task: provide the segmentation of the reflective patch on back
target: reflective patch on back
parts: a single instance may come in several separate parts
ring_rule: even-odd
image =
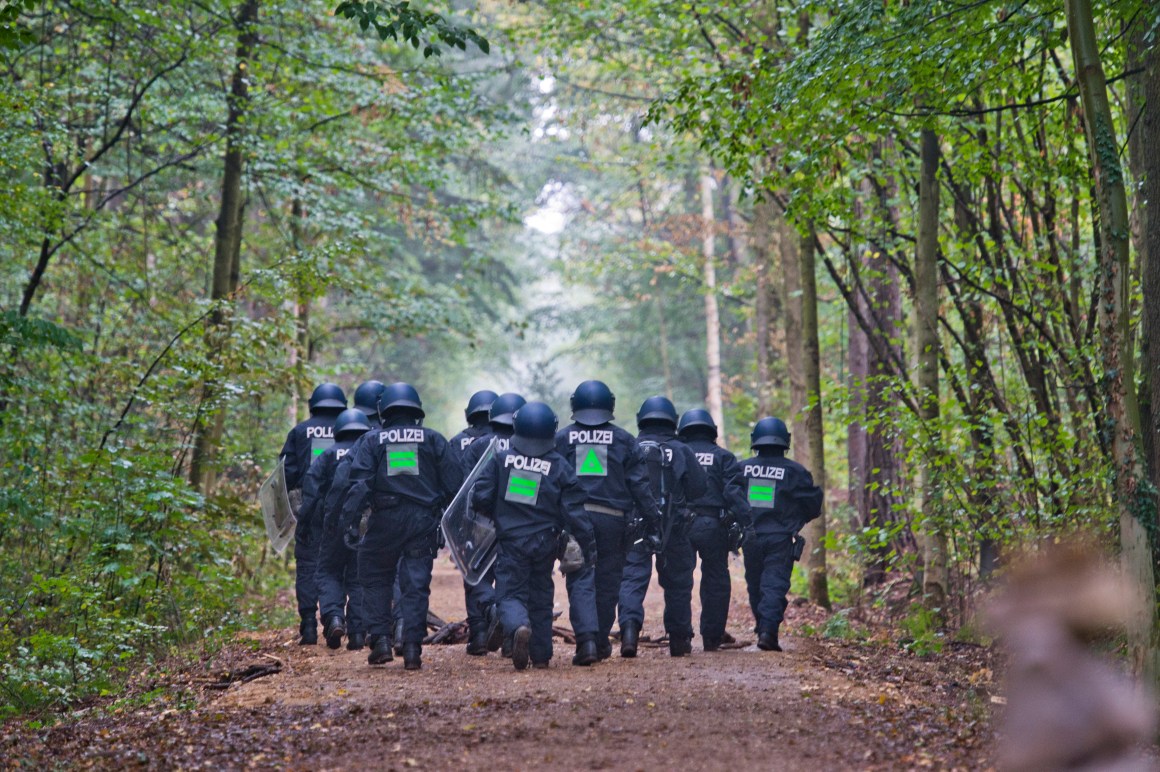
[[[311,457],[312,459],[316,458],[333,445],[335,441],[331,438],[313,438],[311,441]]]
[[[543,475],[536,472],[530,472],[512,469],[504,496],[506,501],[534,506],[537,502],[539,485]]]
[[[387,464],[387,476],[411,475],[415,476],[419,475],[419,469],[417,444],[387,444],[385,449]]]
[[[578,476],[607,476],[608,450],[608,445],[580,444],[576,446],[576,471]]]
[[[776,480],[760,478],[748,478],[748,502],[751,508],[758,509],[774,509],[776,489]]]

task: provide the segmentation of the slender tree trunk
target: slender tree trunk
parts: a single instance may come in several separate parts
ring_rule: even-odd
[[[925,606],[943,617],[948,591],[947,540],[943,525],[938,520],[936,479],[934,462],[939,443],[939,399],[938,264],[939,191],[937,175],[940,152],[938,138],[933,130],[925,129],[921,133],[921,172],[918,208],[918,236],[914,276],[916,325],[915,334],[917,395],[920,419],[927,429],[919,441],[932,449],[918,469],[918,485],[921,501],[923,544],[923,593]]]
[[[754,205],[754,237],[753,250],[755,258],[755,342],[757,411],[760,416],[768,415],[772,409],[772,382],[770,340],[770,329],[774,321],[771,317],[771,277],[773,273],[773,229],[771,219],[775,214],[773,202],[764,197]]]
[[[256,47],[259,0],[244,0],[234,21],[238,36],[235,68],[232,76],[226,123],[226,150],[224,158],[220,209],[216,223],[214,265],[211,299],[220,305],[211,316],[207,330],[208,355],[212,361],[218,360],[228,338],[228,316],[224,305],[238,286],[240,271],[240,250],[244,208],[241,184],[244,171],[243,144],[245,118],[249,108],[249,63]],[[214,480],[212,472],[213,456],[219,444],[224,424],[224,408],[218,408],[208,417],[209,427],[203,427],[196,437],[190,465],[190,483],[205,493],[212,491]],[[203,386],[203,403],[210,403],[217,385],[208,380]]]
[[[723,445],[726,434],[723,411],[720,342],[720,320],[716,287],[715,248],[716,243],[715,236],[716,224],[713,200],[714,179],[711,167],[707,167],[701,174],[702,233],[703,279],[705,287],[706,345],[707,373],[707,408],[717,425]]]
[[[804,431],[806,454],[801,462],[811,470],[816,484],[825,492],[827,488],[824,442],[824,431],[821,398],[820,347],[818,333],[815,240],[814,232],[809,231],[801,237],[799,256],[801,299],[801,341],[805,394]],[[823,504],[822,514],[805,526],[804,535],[807,541],[806,564],[809,596],[811,601],[829,610],[831,606],[829,595],[825,536],[827,529],[825,508]],[[799,433],[798,448],[803,444]]]
[[[1145,25],[1137,21],[1139,29],[1136,39],[1137,52],[1135,64],[1143,69],[1137,98],[1143,112],[1137,131],[1139,138],[1130,147],[1138,157],[1138,172],[1133,176],[1142,182],[1136,199],[1142,236],[1140,260],[1143,297],[1150,299],[1160,298],[1160,51],[1155,44],[1148,48],[1144,40]],[[1141,346],[1140,358],[1141,368],[1140,408],[1143,443],[1148,471],[1153,487],[1160,488],[1160,303],[1148,302],[1143,304],[1143,317],[1140,330]]]
[[[1152,682],[1156,674],[1156,608],[1152,534],[1156,532],[1156,494],[1146,475],[1142,457],[1140,415],[1135,393],[1133,352],[1129,347],[1129,220],[1123,174],[1118,155],[1118,144],[1107,95],[1107,86],[1095,33],[1090,0],[1066,0],[1067,25],[1086,122],[1090,161],[1096,190],[1099,216],[1100,338],[1109,429],[1112,435],[1112,459],[1120,524],[1123,568],[1147,601],[1128,629],[1128,639],[1136,670]]]

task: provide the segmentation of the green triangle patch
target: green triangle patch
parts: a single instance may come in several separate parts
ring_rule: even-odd
[[[589,475],[598,475],[603,474],[604,469],[594,448],[589,450],[580,468],[579,473]]]

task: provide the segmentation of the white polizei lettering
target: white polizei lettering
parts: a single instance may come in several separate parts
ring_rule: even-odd
[[[531,458],[521,455],[513,454],[505,457],[505,467],[513,467],[520,470],[540,473],[546,475],[550,474],[551,466],[552,462],[545,459],[537,458]]]
[[[474,438],[469,437],[465,437],[460,440],[461,446],[461,451],[473,443]]]
[[[507,437],[497,437],[496,440],[495,449],[497,452],[509,449],[511,440]]]
[[[700,465],[708,467],[713,465],[714,461],[714,453],[705,453],[699,452],[695,454]]]
[[[671,463],[673,458],[673,452],[671,448],[667,447],[663,448],[666,461]]]
[[[333,427],[323,426],[311,426],[306,428],[306,436],[308,439],[319,438],[333,438]]]
[[[380,431],[379,436],[379,440],[380,444],[389,443],[420,443],[424,442],[424,433],[422,428],[392,428]]]
[[[349,451],[349,449],[337,449],[335,455],[336,455],[336,459],[340,459],[344,457]]]
[[[614,434],[612,430],[569,430],[568,440],[570,445],[581,444],[592,444],[609,445],[613,444],[613,438]]]
[[[748,464],[743,467],[743,475],[748,478],[755,478],[781,480],[785,477],[785,468],[783,467]]]

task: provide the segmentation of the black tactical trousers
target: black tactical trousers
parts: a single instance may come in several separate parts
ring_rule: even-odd
[[[690,639],[693,634],[691,619],[691,597],[696,555],[685,534],[674,529],[663,553],[657,556],[657,572],[659,583],[664,591],[664,629],[671,639]],[[644,618],[644,600],[652,577],[653,555],[642,545],[637,545],[629,551],[624,568],[619,599],[619,623],[621,630],[629,622],[643,628]]]
[[[356,634],[365,632],[364,616],[362,611],[363,597],[362,586],[358,579],[357,560],[357,551],[346,546],[342,533],[334,522],[338,518],[328,518],[323,533],[316,577],[321,614],[324,624],[335,615],[345,620],[348,634]]]
[[[319,557],[319,549],[320,535],[315,531],[306,532],[296,530],[294,551],[295,563],[295,588],[298,611],[301,621],[314,620],[317,615],[319,596],[315,578]]]
[[[701,558],[700,598],[701,602],[700,635],[706,644],[719,644],[724,636],[731,597],[731,583],[728,566],[728,545],[726,531],[716,516],[697,516],[690,527],[688,539]]]
[[[519,626],[531,627],[530,656],[531,662],[546,663],[552,658],[552,618],[554,587],[552,573],[556,559],[557,541],[553,531],[543,531],[532,536],[501,540],[495,567],[496,589],[501,624],[506,632],[513,633]]]
[[[784,617],[794,562],[792,554],[792,535],[759,534],[747,541],[743,549],[745,573],[750,605],[756,621],[757,634],[769,632],[776,633]]]
[[[597,556],[595,568],[587,567],[568,575],[566,582],[570,607],[570,621],[579,641],[594,637],[599,648],[609,647],[608,637],[615,620],[625,559],[625,518],[597,512],[589,513],[595,537]]]
[[[474,587],[464,582],[464,592],[467,621],[471,634],[486,627],[486,612],[496,601],[496,579],[494,565]]]
[[[430,509],[411,505],[402,505],[372,513],[366,535],[359,548],[358,556],[359,576],[364,592],[363,605],[368,635],[393,637],[394,619],[394,587],[398,573],[401,598],[398,611],[403,619],[403,643],[421,643],[425,636],[433,560],[437,550],[436,532],[438,521]]]

